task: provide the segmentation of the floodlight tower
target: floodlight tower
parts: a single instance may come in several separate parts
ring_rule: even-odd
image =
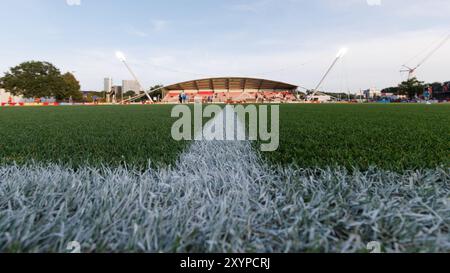
[[[348,53],[348,49],[347,48],[343,48],[341,49],[340,49],[334,60],[326,72],[324,76],[323,76],[318,84],[314,90],[313,88],[313,94],[309,97],[312,98],[319,92],[319,88],[320,88],[328,76],[329,74],[341,58],[342,58]]]
[[[116,56],[126,67],[135,80],[139,85],[142,89],[142,86],[139,80],[136,75],[128,64],[126,60],[126,58],[123,52],[119,51],[117,51],[116,54]],[[153,100],[147,91],[144,89],[145,94],[152,103],[153,101]],[[124,91],[125,90],[121,91],[124,92]]]

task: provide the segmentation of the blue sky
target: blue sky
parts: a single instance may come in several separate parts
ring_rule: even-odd
[[[43,60],[50,61],[65,71],[75,71],[84,89],[101,90],[103,77],[112,76],[116,83],[131,77],[126,70],[114,57],[114,51],[119,50],[124,52],[144,84],[148,86],[159,83],[168,84],[180,81],[211,76],[248,76],[268,78],[311,87],[315,85],[339,49],[344,46],[349,47],[349,52],[329,78],[324,87],[331,91],[356,90],[397,84],[401,79],[400,66],[450,32],[450,0],[314,0],[168,0],[164,1],[150,0],[1,0],[0,5],[1,15],[0,71],[5,71],[10,67],[26,60]],[[449,81],[450,42],[418,71],[418,76],[425,81]],[[419,56],[407,63],[411,65],[420,60]]]

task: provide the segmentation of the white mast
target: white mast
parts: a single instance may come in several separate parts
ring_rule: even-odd
[[[116,53],[116,57],[124,64],[130,73],[142,89],[144,89],[145,94],[152,103],[153,101],[153,100],[147,91],[142,86],[139,80],[136,75],[132,70],[130,66],[128,64],[126,60],[125,54],[120,51],[117,51]],[[124,91],[125,90],[121,91],[124,92]]]
[[[327,70],[324,76],[323,76],[318,84],[314,90],[313,88],[313,94],[309,97],[313,98],[319,91],[319,89],[326,79],[332,70],[339,60],[347,54],[348,50],[347,48],[342,48],[338,53],[336,56],[336,57],[330,66]]]

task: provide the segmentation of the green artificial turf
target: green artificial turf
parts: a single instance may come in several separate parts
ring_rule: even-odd
[[[449,153],[450,149],[450,105],[405,105],[398,104],[384,105],[380,104],[346,105],[281,105],[280,110],[280,148],[275,152],[262,153],[272,162],[282,164],[295,164],[301,167],[309,168],[314,167],[343,166],[351,169],[355,167],[365,169],[374,166],[384,169],[399,171],[427,168],[434,168],[438,166],[450,167]]]
[[[173,163],[181,151],[185,150],[186,142],[175,142],[171,136],[171,126],[175,120],[170,117],[172,106],[103,106],[93,107],[73,106],[75,107],[0,108],[0,163],[9,164],[13,163],[22,164],[34,161],[49,163],[61,163],[68,166],[77,167],[86,165],[97,166],[105,165],[112,166],[122,165],[144,167],[148,166],[150,160],[153,165],[167,165]]]
[[[335,166],[366,169],[371,166],[398,171],[449,166],[450,138],[450,105],[383,105],[368,104],[364,105],[280,105],[281,124],[280,133],[280,148],[274,152],[263,153],[263,156],[273,163],[285,165],[292,164],[307,168]],[[0,108],[0,163],[5,164],[17,163],[22,164],[31,161],[61,163],[76,167],[87,165],[98,166],[102,165],[113,166],[123,165],[144,167],[148,165],[149,159],[155,165],[166,165],[174,163],[180,153],[186,148],[187,142],[175,142],[171,136],[171,126],[177,120],[170,117],[172,106],[101,106],[95,107],[15,108]]]

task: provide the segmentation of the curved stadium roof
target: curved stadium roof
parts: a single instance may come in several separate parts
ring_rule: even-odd
[[[221,78],[211,78],[195,80],[184,82],[179,83],[172,85],[167,86],[164,88],[168,91],[193,90],[203,91],[226,90],[238,90],[242,91],[249,90],[295,90],[299,87],[297,86],[281,82],[274,81],[263,79],[252,78],[236,77],[223,77]]]

